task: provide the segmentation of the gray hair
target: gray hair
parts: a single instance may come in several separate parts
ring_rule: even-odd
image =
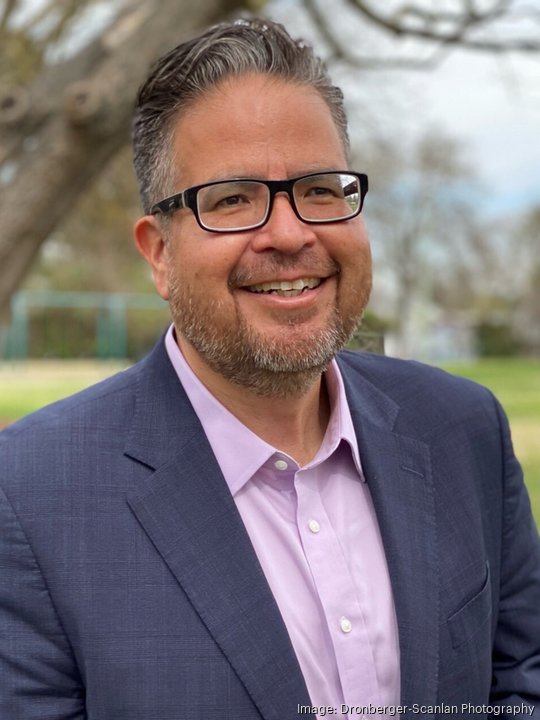
[[[315,56],[312,48],[301,40],[293,40],[282,25],[269,20],[253,18],[219,24],[209,29],[199,36],[178,46],[158,60],[138,93],[132,128],[134,155],[134,163],[144,212],[148,213],[153,204],[175,190],[171,186],[174,177],[171,160],[173,124],[183,112],[206,92],[229,77],[236,77],[250,73],[262,73],[314,88],[326,102],[347,153],[349,146],[347,121],[343,105],[343,95],[340,89],[332,85],[326,67],[321,59]]]

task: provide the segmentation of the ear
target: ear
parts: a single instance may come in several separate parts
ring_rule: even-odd
[[[163,229],[156,217],[152,215],[146,215],[139,219],[134,226],[134,236],[135,244],[139,252],[151,267],[153,280],[159,295],[165,300],[169,300],[168,275],[168,256],[166,250],[166,244]]]

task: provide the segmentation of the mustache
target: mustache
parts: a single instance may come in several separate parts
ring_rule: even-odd
[[[331,258],[321,258],[314,250],[306,249],[295,255],[287,255],[276,251],[262,256],[252,267],[235,267],[231,272],[228,279],[228,286],[232,288],[245,287],[273,278],[278,278],[283,271],[297,273],[299,277],[327,277],[341,273],[341,266]]]

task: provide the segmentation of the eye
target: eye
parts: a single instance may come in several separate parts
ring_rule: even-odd
[[[258,184],[244,181],[228,181],[230,182],[218,183],[207,186],[201,190],[198,196],[198,204],[200,213],[229,213],[246,210],[254,205],[257,201],[258,196],[262,194]]]
[[[304,202],[319,203],[327,202],[343,197],[342,183],[338,174],[328,173],[304,178],[299,180],[295,187],[297,199]]]
[[[249,203],[250,201],[247,197],[237,194],[227,196],[216,202],[216,209],[225,208],[230,208],[239,206],[245,203]]]
[[[336,185],[317,184],[306,188],[301,199],[305,202],[316,203],[327,203],[343,197],[341,188],[334,186]]]
[[[307,192],[306,191],[306,196],[329,196],[327,195],[333,196],[336,194],[334,190],[328,187],[317,186],[315,187],[309,188]]]

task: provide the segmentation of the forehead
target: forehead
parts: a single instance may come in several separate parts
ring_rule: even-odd
[[[178,182],[185,186],[231,177],[285,178],[321,169],[345,169],[346,159],[342,141],[326,102],[318,92],[311,87],[268,76],[255,74],[228,79],[196,99],[175,123],[173,139],[173,164]]]

